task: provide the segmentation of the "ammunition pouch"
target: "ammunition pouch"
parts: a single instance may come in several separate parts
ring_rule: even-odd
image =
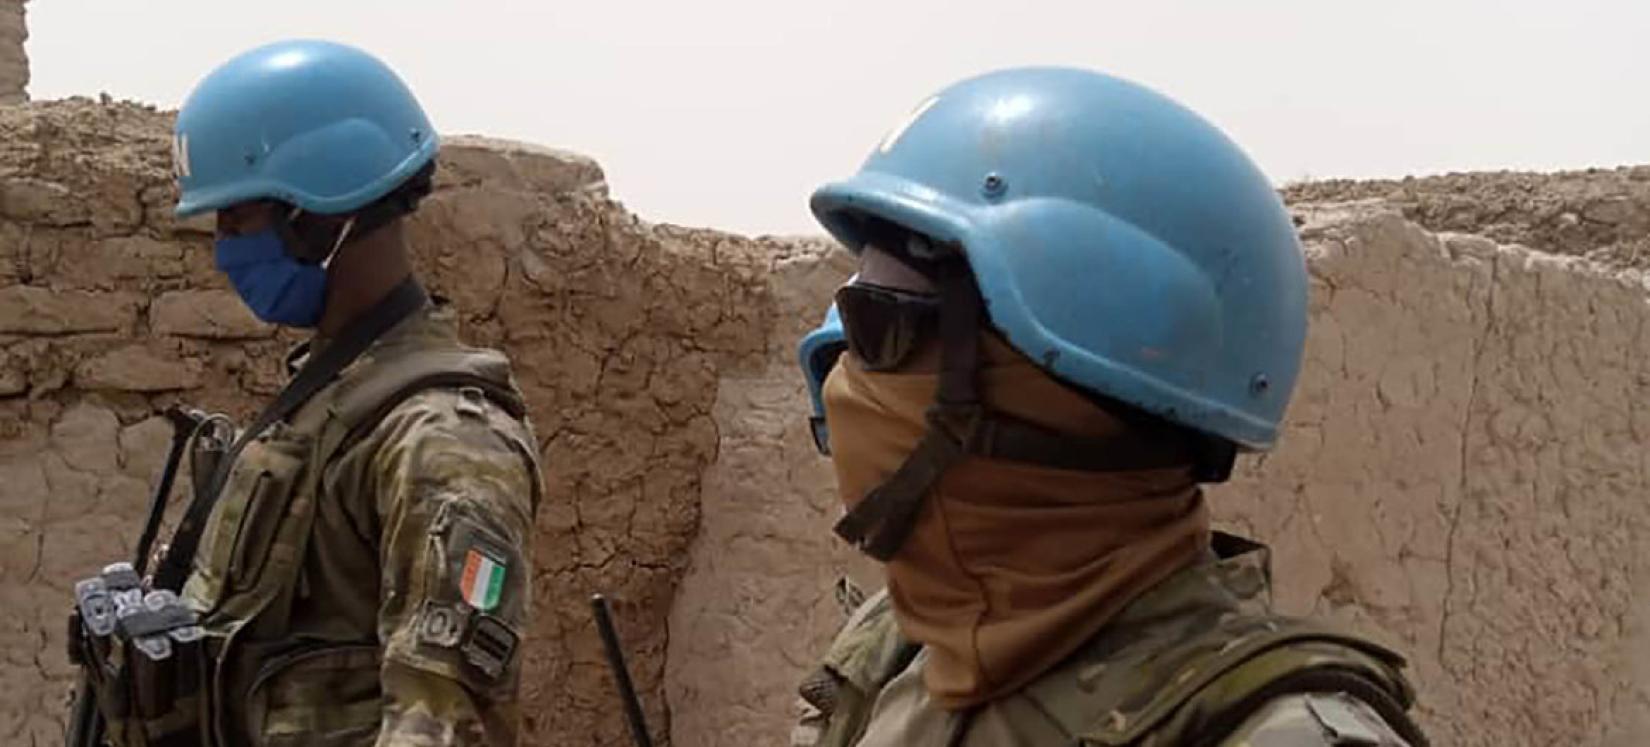
[[[175,594],[167,591],[144,592],[130,563],[116,563],[76,585],[76,604],[69,617],[69,658],[85,672],[85,684],[103,723],[103,739],[116,747],[188,747],[201,744],[200,694],[208,664],[203,649],[203,632],[194,615]]]

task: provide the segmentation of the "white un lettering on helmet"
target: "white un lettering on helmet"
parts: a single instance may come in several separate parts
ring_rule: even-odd
[[[173,169],[176,178],[186,178],[190,176],[190,170],[187,135],[183,133],[175,133],[172,143]]]
[[[878,151],[884,154],[888,153],[911,125],[915,123],[918,119],[938,101],[938,95],[927,99],[902,118],[896,125],[884,138],[878,147]]]

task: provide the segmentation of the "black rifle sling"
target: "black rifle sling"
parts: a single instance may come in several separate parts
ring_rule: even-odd
[[[348,326],[321,352],[309,360],[289,383],[240,436],[220,461],[212,477],[209,490],[194,497],[183,517],[164,558],[156,571],[153,587],[178,591],[187,577],[207,520],[222,491],[234,464],[245,447],[273,424],[288,417],[324,387],[386,332],[422,308],[429,298],[415,279],[408,278]]]

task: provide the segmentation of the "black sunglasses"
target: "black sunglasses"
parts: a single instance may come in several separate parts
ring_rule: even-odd
[[[929,335],[936,333],[940,301],[938,295],[919,293],[867,283],[855,282],[841,287],[836,293],[835,300],[849,350],[859,359],[866,370],[875,372],[894,370],[904,365]]]

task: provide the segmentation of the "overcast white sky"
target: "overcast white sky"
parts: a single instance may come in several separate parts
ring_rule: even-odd
[[[1374,0],[1150,0],[1132,3],[1040,0],[688,0],[628,3],[621,0],[284,0],[258,4],[228,0],[34,0],[28,6],[34,99],[103,92],[174,108],[207,70],[243,49],[287,36],[321,36],[359,45],[384,57],[409,82],[444,133],[485,133],[571,149],[599,158],[619,199],[648,219],[758,233],[816,233],[805,202],[817,183],[851,173],[887,127],[927,94],[959,78],[1004,65],[1075,64],[1130,77],[1174,96],[1222,126],[1279,182],[1307,177],[1370,177],[1508,168],[1547,170],[1650,162],[1650,3],[1643,0]]]

